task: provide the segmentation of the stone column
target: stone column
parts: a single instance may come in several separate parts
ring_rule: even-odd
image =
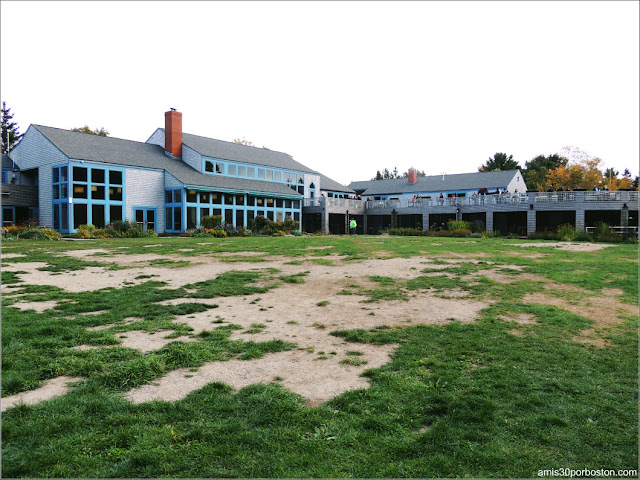
[[[486,227],[486,232],[493,232],[493,212],[494,211],[490,210],[486,212],[486,222],[485,229]]]
[[[527,210],[527,235],[531,235],[536,232],[536,211],[532,208],[534,204],[530,204],[529,210]]]
[[[627,204],[625,203],[622,208],[621,213],[620,225],[625,228],[629,226],[629,209]]]
[[[326,199],[325,197],[320,197],[320,204],[322,208],[321,217],[321,229],[322,233],[326,235],[330,233],[329,228],[329,216]]]
[[[584,232],[585,230],[585,210],[583,209],[576,209],[576,221],[575,228],[576,232]]]
[[[423,231],[424,231],[428,230],[430,226],[429,221],[429,214],[427,213],[423,213],[422,218],[422,227]]]

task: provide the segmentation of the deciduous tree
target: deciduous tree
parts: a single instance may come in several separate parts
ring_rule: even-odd
[[[566,166],[568,161],[566,158],[556,154],[546,156],[542,155],[539,155],[531,160],[526,162],[524,170],[522,172],[524,181],[529,189],[542,188],[542,186],[546,184],[549,171],[557,168]]]
[[[233,143],[250,146],[254,146],[254,145],[251,141],[247,140],[243,137],[242,139],[238,138],[233,139]]]
[[[88,125],[84,125],[86,126],[73,128],[72,127],[71,131],[85,133],[100,136],[106,137],[109,136],[109,132],[103,127],[97,128],[92,130]]]
[[[549,171],[547,181],[543,187],[546,189],[550,188],[554,190],[563,189],[567,190],[572,189],[584,189],[591,190],[597,187],[600,188],[603,186],[603,175],[599,167],[602,162],[602,159],[596,157],[578,160],[576,163],[570,162],[565,166],[561,166],[555,169]]]

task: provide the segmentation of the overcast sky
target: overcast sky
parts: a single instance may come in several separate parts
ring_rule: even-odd
[[[472,172],[498,151],[512,155],[521,165],[537,155],[557,153],[569,145],[604,159],[604,166],[639,173],[639,42],[639,2],[606,2],[60,2],[1,2],[1,94],[23,133],[31,123],[67,129],[85,125],[106,128],[112,136],[144,142],[157,127],[164,127],[164,112],[173,107],[183,113],[183,131],[228,141],[243,137],[259,146],[290,153],[296,160],[344,184],[373,177],[378,169],[397,167],[402,172],[413,166],[430,174]]]

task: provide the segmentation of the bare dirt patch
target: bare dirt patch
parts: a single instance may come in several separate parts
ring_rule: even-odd
[[[1,410],[4,411],[15,406],[20,404],[31,405],[55,398],[65,394],[69,389],[68,383],[76,382],[84,379],[80,377],[75,377],[61,376],[44,382],[43,386],[35,390],[24,392],[12,396],[2,397]]]
[[[580,330],[580,335],[573,337],[572,340],[581,343],[595,346],[600,348],[604,348],[610,344],[610,340],[599,337],[595,329],[591,328],[592,329],[586,329]]]
[[[59,254],[76,258],[83,258],[88,256],[92,256],[98,254],[105,254],[112,253],[108,250],[104,249],[84,249],[82,250],[71,250],[59,252]]]
[[[86,330],[91,331],[98,331],[105,330],[111,328],[115,326],[126,325],[128,325],[137,321],[142,321],[143,319],[142,318],[132,317],[126,317],[122,323],[116,323],[101,325],[93,327],[87,327]]]
[[[227,257],[230,256],[239,256],[237,257],[244,256],[248,257],[255,256],[264,256],[265,254],[264,252],[256,251],[241,251],[239,252],[223,252],[217,253],[217,256]]]
[[[583,242],[576,243],[568,242],[541,242],[539,243],[513,244],[508,244],[510,245],[522,247],[550,247],[568,251],[581,252],[592,252],[611,247],[617,246],[613,244],[598,244]]]
[[[82,314],[84,315],[99,315],[110,312],[108,311],[110,310],[101,310],[99,311],[86,312]]]
[[[23,301],[19,302],[15,302],[12,306],[24,311],[29,310],[34,310],[39,313],[41,313],[45,311],[53,308],[57,306],[59,302],[55,301],[28,302]]]
[[[608,296],[620,296],[624,295],[624,291],[620,289],[614,288],[605,288],[600,291],[605,295]]]
[[[513,317],[499,316],[502,320],[507,321],[513,321],[520,325],[528,325],[537,323],[537,319],[535,315],[531,314],[520,314]]]
[[[269,354],[260,359],[248,361],[238,360],[210,363],[193,372],[183,369],[175,371],[149,385],[127,392],[126,397],[136,403],[157,399],[171,401],[183,398],[192,391],[214,381],[224,382],[237,389],[253,383],[270,383],[275,376],[284,378],[282,385],[306,398],[310,405],[317,405],[345,391],[368,387],[368,381],[360,376],[365,369],[378,367],[388,362],[397,345],[351,344],[329,333],[336,330],[369,329],[383,325],[389,327],[423,324],[438,325],[454,321],[473,322],[487,303],[476,301],[440,298],[428,293],[416,295],[407,301],[393,301],[381,303],[363,303],[366,297],[358,295],[339,295],[341,282],[331,282],[321,276],[308,276],[305,285],[286,285],[264,294],[215,299],[218,309],[179,317],[173,322],[189,324],[195,334],[218,327],[221,320],[243,327],[233,332],[230,338],[260,342],[277,339],[296,344],[296,350]],[[349,351],[359,351],[358,359],[366,363],[356,366],[345,364]],[[323,301],[330,302],[322,307],[317,304]],[[366,278],[357,278],[358,281],[369,282]]]
[[[24,257],[27,255],[15,253],[4,253],[0,256],[4,259],[15,258]]]
[[[500,269],[493,269],[482,270],[460,277],[464,280],[473,280],[483,276],[498,283],[507,284],[513,283],[515,281],[527,280],[547,282],[549,281],[544,277],[532,274],[520,273],[517,275],[505,273],[501,269],[504,269],[517,271],[518,269],[506,268],[510,266],[501,266]]]
[[[619,301],[615,297],[607,296],[602,296],[587,298],[585,300],[575,304],[570,302],[564,298],[554,296],[545,292],[541,293],[527,294],[523,299],[523,303],[549,305],[558,307],[580,316],[587,318],[593,321],[595,327],[605,327],[610,325],[619,323],[621,320],[621,316],[638,314],[638,307],[634,305],[626,304]]]
[[[348,390],[368,388],[368,381],[360,374],[366,369],[379,367],[390,360],[390,354],[396,346],[392,345],[375,346],[367,344],[368,364],[359,366],[341,365],[336,362],[328,363],[305,351],[295,350],[269,354],[260,359],[250,360],[234,360],[210,363],[193,372],[188,369],[175,370],[154,384],[142,386],[127,393],[124,397],[136,404],[154,400],[175,401],[184,398],[190,393],[212,382],[220,382],[230,385],[236,390],[252,384],[273,382],[275,377],[284,378],[280,382],[283,386],[305,398],[309,406],[318,405]]]
[[[98,349],[105,348],[110,348],[114,346],[114,345],[103,346],[101,345],[97,346],[95,345],[77,345],[79,346],[70,347],[74,350],[81,351],[85,351]]]
[[[172,338],[165,338],[168,336],[176,332],[173,330],[165,330],[154,333],[151,333],[139,330],[135,330],[116,334],[115,337],[120,340],[123,347],[136,349],[144,353],[160,349],[174,341],[189,342],[197,340],[191,337],[183,336]]]
[[[56,286],[68,292],[82,292],[111,287],[119,288],[128,285],[143,283],[150,279],[167,282],[169,287],[176,288],[189,283],[208,280],[231,270],[238,269],[238,266],[223,263],[206,256],[208,262],[176,268],[169,266],[151,266],[147,264],[150,259],[161,259],[166,257],[155,255],[144,256],[134,255],[129,259],[123,258],[127,255],[115,257],[101,257],[106,261],[116,258],[121,264],[131,267],[120,270],[110,270],[106,267],[87,267],[81,270],[60,273],[38,270],[49,265],[43,262],[29,262],[13,264],[5,269],[8,271],[25,272],[16,274],[22,281],[30,285],[43,285]],[[180,261],[185,259],[179,256]],[[148,265],[140,265],[141,262]],[[256,267],[252,263],[251,268]]]

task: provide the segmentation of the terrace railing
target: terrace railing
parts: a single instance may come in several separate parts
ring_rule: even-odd
[[[308,207],[313,207],[322,206],[324,202],[327,206],[334,207],[340,207],[349,208],[360,209],[364,208],[364,201],[360,200],[343,198],[325,197],[317,197],[313,198],[305,198],[303,201],[303,206]]]
[[[303,199],[303,207],[315,207],[322,206],[324,202],[327,206],[360,209],[366,206],[367,210],[384,209],[413,208],[431,208],[459,206],[472,206],[525,203],[600,202],[622,202],[637,203],[639,199],[638,191],[559,191],[555,192],[535,192],[474,195],[462,197],[450,197],[446,198],[428,197],[412,199],[377,200],[361,200],[342,198],[329,198],[323,197],[307,198]]]
[[[615,201],[620,202],[638,202],[638,191],[606,191],[602,192],[588,191],[560,191],[556,192],[535,192],[474,195],[462,197],[435,198],[430,197],[411,199],[379,200],[372,200],[366,201],[366,209],[409,208],[467,206],[527,203],[572,202],[598,201],[603,202]]]

